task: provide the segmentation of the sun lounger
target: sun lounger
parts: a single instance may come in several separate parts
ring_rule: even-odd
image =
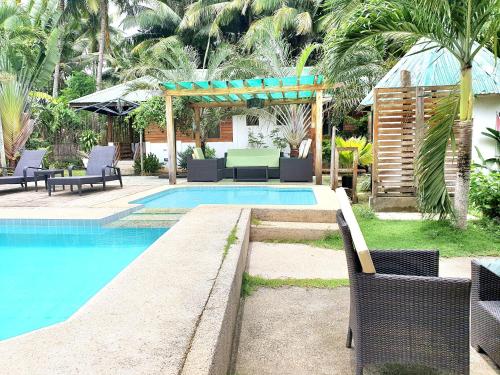
[[[122,188],[123,186],[120,168],[112,166],[115,153],[115,146],[95,146],[90,153],[85,176],[73,176],[73,167],[68,168],[70,177],[61,177],[49,178],[47,182],[48,186],[48,194],[51,195],[52,187],[57,186],[70,186],[73,191],[73,186],[77,186],[79,195],[82,195],[82,186],[85,185],[102,184],[105,191],[106,187],[106,183],[112,181],[119,181]]]
[[[4,167],[0,167],[3,171],[3,176],[0,177],[0,185],[9,184],[20,184],[23,189],[27,190],[27,182],[34,182],[34,170],[41,169],[42,160],[47,150],[25,150],[22,154],[20,159],[18,163],[11,176],[7,176],[7,171],[9,168]]]

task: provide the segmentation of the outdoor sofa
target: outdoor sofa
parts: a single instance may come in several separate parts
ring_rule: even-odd
[[[309,151],[312,143],[312,139],[304,139],[301,143],[299,149],[299,154],[297,158],[288,158],[280,157],[280,182],[312,182],[313,170],[313,158]]]
[[[24,150],[14,170],[12,175],[8,176],[7,171],[11,168],[1,167],[3,174],[0,178],[0,185],[7,184],[18,184],[27,191],[27,184],[34,181],[34,170],[41,170],[42,160],[47,150]]]
[[[345,191],[340,187],[336,192],[341,209],[337,211],[337,220],[344,244],[350,283],[350,319],[346,346],[350,348],[354,339],[356,375],[361,375],[366,365],[379,365],[391,363],[411,365],[420,365],[457,374],[469,374],[469,314],[470,280],[466,279],[438,277],[439,251],[415,250],[368,250],[351,208]]]
[[[280,157],[282,154],[279,149],[269,148],[257,148],[253,149],[230,149],[225,153],[224,160],[224,165],[223,178],[234,178],[235,168],[256,167],[266,167],[267,169],[269,179],[278,179],[279,175]]]
[[[495,262],[486,260],[482,261],[472,260],[472,266],[471,317],[471,344],[477,351],[484,352],[500,367],[500,258]]]
[[[73,192],[73,186],[77,186],[79,195],[82,195],[82,186],[87,185],[102,184],[105,191],[106,187],[106,183],[112,181],[119,181],[122,188],[123,186],[120,168],[115,167],[113,164],[115,153],[115,146],[95,146],[91,151],[89,157],[85,176],[73,176],[73,171],[75,170],[72,165],[68,169],[69,177],[55,177],[47,179],[48,194],[51,195],[52,187],[57,186],[65,186],[69,185]]]

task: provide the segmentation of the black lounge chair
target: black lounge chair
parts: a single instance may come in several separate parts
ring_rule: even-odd
[[[20,184],[23,189],[27,191],[27,182],[34,182],[34,171],[44,169],[41,168],[42,160],[47,150],[25,150],[22,154],[20,159],[15,168],[12,175],[7,176],[7,171],[11,168],[4,167],[0,167],[3,171],[3,176],[0,177],[0,185],[9,184]]]
[[[59,185],[66,186],[68,184],[73,192],[73,186],[78,186],[78,192],[80,196],[82,193],[82,185],[102,184],[105,191],[106,187],[106,182],[118,180],[122,188],[123,186],[120,168],[114,167],[113,163],[115,152],[115,146],[95,146],[90,153],[85,176],[73,176],[72,174],[74,169],[71,165],[68,169],[69,177],[61,177],[49,178],[47,181],[48,194],[51,195],[52,187]]]

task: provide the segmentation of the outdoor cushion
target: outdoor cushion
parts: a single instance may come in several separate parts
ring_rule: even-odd
[[[302,141],[301,146],[304,145],[302,149],[302,154],[300,151],[300,147],[299,150],[299,158],[301,158],[305,159],[308,157],[310,148],[312,143],[312,139],[309,138]]]
[[[205,158],[203,151],[200,147],[197,147],[193,149],[193,155],[195,160],[204,160]]]
[[[494,259],[490,260],[484,260],[480,261],[480,264],[495,274],[499,276],[500,276],[500,259]]]
[[[306,144],[306,140],[305,139],[301,141],[299,148],[298,158],[303,158],[303,155]]]
[[[351,233],[352,240],[362,268],[363,273],[374,273],[376,272],[374,264],[365,240],[358,223],[353,212],[348,196],[343,188],[336,188],[336,195],[340,208]]]
[[[266,166],[270,168],[279,168],[280,150],[271,148],[264,148],[260,149],[229,149],[227,152],[226,168],[238,167],[261,166]]]

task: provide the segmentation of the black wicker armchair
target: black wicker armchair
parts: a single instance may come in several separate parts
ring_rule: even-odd
[[[193,159],[192,157],[188,157],[188,166],[187,164],[188,171],[187,178],[188,182],[215,182],[219,181],[223,178],[224,162],[224,158],[208,159]]]
[[[342,213],[338,209],[337,220],[343,239],[347,262],[350,282],[350,325],[348,329],[347,345],[349,349],[354,339],[356,374],[361,375],[365,366],[393,363],[413,365],[421,365],[458,374],[469,374],[469,311],[470,281],[466,279],[438,278],[439,251],[402,250],[370,251],[376,273],[363,273],[360,262],[354,247],[351,233]]]
[[[471,303],[471,343],[474,348],[480,352],[484,352],[500,367],[500,276],[495,273],[479,262],[474,260],[472,263],[472,280]]]

